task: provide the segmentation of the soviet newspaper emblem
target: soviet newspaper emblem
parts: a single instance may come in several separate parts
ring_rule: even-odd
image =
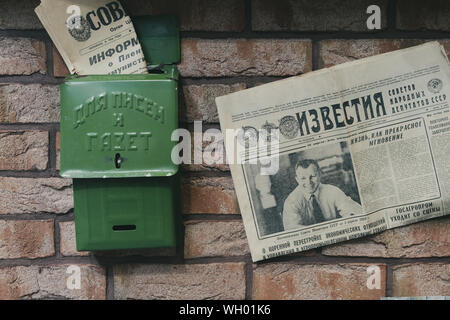
[[[289,139],[292,139],[296,137],[298,133],[299,129],[299,125],[297,120],[296,120],[294,116],[284,116],[284,117],[280,119],[280,123],[279,128],[282,135]]]
[[[91,36],[91,30],[90,26],[88,22],[84,17],[80,16],[76,16],[69,19],[68,18],[67,25],[68,31],[71,36],[76,40],[80,42],[83,42],[88,40]]]
[[[427,86],[429,91],[432,93],[439,93],[443,86],[443,84],[441,80],[436,78],[429,81]]]

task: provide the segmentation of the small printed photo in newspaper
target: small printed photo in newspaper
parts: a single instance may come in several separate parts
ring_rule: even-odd
[[[313,226],[320,223],[346,217],[361,215],[363,211],[354,172],[353,164],[347,142],[345,141],[322,147],[280,155],[279,160],[279,171],[273,175],[261,175],[260,164],[244,164],[244,170],[255,212],[259,235],[263,237],[272,234],[305,226]]]

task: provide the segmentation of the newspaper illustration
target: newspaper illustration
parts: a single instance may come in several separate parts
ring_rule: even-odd
[[[229,129],[240,130],[240,137],[225,135],[225,145],[232,176],[253,260],[258,261],[362,237],[389,229],[450,214],[450,109],[448,100],[450,93],[450,70],[446,52],[436,41],[419,46],[366,58],[259,86],[216,98],[222,132]],[[268,129],[278,134],[277,149],[267,145]],[[233,153],[233,140],[239,146],[239,139],[244,148]],[[271,173],[266,170],[269,166],[276,167]]]
[[[70,0],[41,0],[41,4],[35,9],[36,13],[61,55],[71,74],[85,75],[96,74],[125,74],[148,73],[145,58],[131,20],[123,8],[119,1],[97,0],[81,0],[75,3]]]

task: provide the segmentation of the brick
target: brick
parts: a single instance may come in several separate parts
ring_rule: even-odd
[[[48,162],[48,131],[12,131],[0,130],[0,170],[45,170]]]
[[[368,257],[399,258],[441,257],[450,256],[450,235],[448,231],[450,230],[450,218],[422,222],[404,227],[388,230],[380,234],[359,240],[344,243],[323,248],[321,254],[333,256],[364,256]]]
[[[189,165],[182,164],[181,166],[181,170],[191,172],[207,172],[205,171],[215,172],[219,171],[221,172],[225,172],[229,171],[229,169],[228,165],[224,164],[204,165],[206,164],[187,164]]]
[[[431,0],[427,1],[413,0],[397,0],[397,28],[404,30],[435,30],[450,31],[450,3],[445,0]]]
[[[199,300],[206,300],[215,299],[220,300],[241,299],[245,298],[245,263],[212,263],[210,264],[193,264],[177,265],[141,264],[119,265],[114,266],[114,295],[116,299],[151,299],[176,300],[180,299]]]
[[[60,170],[60,132],[57,132],[56,135],[56,142],[55,140],[56,148],[56,169],[59,170]]]
[[[75,225],[74,221],[68,221],[59,223],[60,235],[60,253],[64,256],[85,256],[90,255],[90,252],[86,251],[81,252],[77,251],[76,244],[76,238]]]
[[[195,172],[200,172],[204,171],[217,172],[217,171],[222,172],[229,172],[230,170],[228,165],[226,164],[222,164],[218,163],[210,164],[202,163],[204,164],[182,164],[180,168],[184,171]],[[224,153],[224,157],[226,156]]]
[[[182,212],[186,214],[192,214],[209,213],[211,214],[240,213],[238,204],[231,177],[200,177],[198,178],[183,178],[182,183]]]
[[[368,289],[366,284],[369,276],[367,272],[368,264],[349,264],[351,263],[333,265],[284,263],[270,263],[261,265],[254,265],[253,270],[253,299],[262,300],[262,299],[285,300],[313,299],[317,300],[330,299],[344,299],[348,300],[365,299],[378,299],[384,296],[386,284],[386,274],[385,265],[379,265],[381,272],[381,289]]]
[[[393,267],[393,296],[405,296],[409,297],[416,296],[450,296],[450,264],[438,263],[431,263],[427,264],[406,264]]]
[[[66,213],[73,208],[73,193],[71,187],[72,183],[71,179],[53,178],[24,178],[0,177],[0,204],[0,214],[17,214],[41,212],[56,213]]]
[[[250,254],[248,245],[248,241],[242,221],[237,220],[235,221],[189,221],[185,223],[185,242],[184,257],[187,259],[205,257],[214,257],[218,256],[223,257],[238,256]],[[313,256],[317,254],[317,250],[310,250],[290,255],[296,257]]]
[[[14,84],[0,84],[0,123],[54,123],[59,122],[60,118],[59,103],[59,85],[27,84]]]
[[[396,50],[418,45],[433,40],[413,39],[363,39],[361,40],[328,40],[320,41],[319,45],[320,49],[319,67],[329,67],[334,65],[359,59]],[[446,50],[448,55],[450,56],[450,40],[439,40]]]
[[[387,28],[387,0],[374,2],[370,0],[358,0],[342,1],[336,0],[317,2],[306,0],[297,1],[287,0],[252,0],[252,29],[256,31],[358,31],[362,32],[369,31],[374,31],[368,29],[366,23],[370,15],[365,12],[370,5],[375,4],[379,6],[381,10],[381,29]]]
[[[38,29],[42,29],[43,27],[33,9],[38,6],[40,2],[39,0],[16,0],[14,1],[1,1],[0,22],[0,29],[14,29],[19,30],[32,29],[30,30]]]
[[[182,58],[179,66],[180,74],[184,77],[211,77],[234,76],[289,76],[296,75],[310,71],[312,68],[312,48],[311,41],[307,40],[267,39],[221,39],[217,40],[203,39],[195,39],[191,38],[182,40],[181,49]]]
[[[191,140],[191,158],[189,164],[182,164],[181,168],[185,171],[197,172],[202,171],[214,171],[227,172],[230,170],[228,164],[227,164],[225,148],[223,141],[222,133],[219,134],[220,130],[216,128],[210,128],[205,131],[210,134],[214,134],[214,141],[209,141],[205,135],[202,138],[202,143],[195,143],[194,136],[194,131],[190,132]],[[202,159],[201,163],[195,163],[196,160],[195,155],[196,153],[200,154],[201,152]],[[217,134],[221,140],[216,143],[215,136]],[[205,158],[209,154],[211,157],[210,161]],[[214,129],[219,131],[210,131]]]
[[[130,15],[139,15],[172,14],[177,16],[180,23],[180,29],[183,31],[227,31],[236,32],[243,31],[245,24],[245,0],[231,0],[226,2],[219,0],[168,0],[164,1],[152,0],[131,0],[122,3]]]
[[[0,259],[28,258],[31,259],[51,256],[55,254],[53,232],[54,234],[53,220],[39,220],[35,221],[25,220],[0,220]]]
[[[185,258],[211,257],[216,256],[235,256],[249,254],[248,244],[244,228],[242,221],[190,221],[185,223]]]
[[[232,85],[218,84],[194,85],[187,85],[183,86],[183,91],[184,97],[182,107],[182,120],[189,122],[202,121],[209,123],[219,123],[217,107],[215,103],[215,98],[221,96],[245,89],[247,85],[244,83],[237,83]]]
[[[105,269],[99,266],[87,264],[75,264],[73,265],[66,264],[62,265],[37,266],[35,265],[29,266],[24,266],[4,267],[0,268],[0,299],[65,299],[88,300],[97,300],[106,299],[106,273]],[[73,271],[67,268],[71,266],[76,266],[80,268],[80,289],[69,289],[67,284],[71,281],[70,277],[74,275]]]
[[[36,73],[46,74],[46,51],[44,42],[38,40],[26,38],[10,38],[0,37],[0,75],[29,75]]]
[[[53,48],[53,73],[55,77],[65,77],[70,74],[70,73],[65,63],[58,50],[54,47]]]
[[[320,67],[327,67],[350,61],[396,50],[420,44],[425,41],[413,39],[412,40],[406,39],[399,40],[381,39],[364,39],[360,40],[330,40],[320,41],[320,54],[319,63]]]

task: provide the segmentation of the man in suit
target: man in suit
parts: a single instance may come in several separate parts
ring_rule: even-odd
[[[284,202],[283,215],[283,224],[285,230],[311,225],[338,218],[361,214],[363,209],[360,204],[353,200],[337,187],[329,184],[322,184],[320,181],[321,175],[319,166],[317,161],[306,159],[298,162],[295,167],[297,186],[291,193]]]

